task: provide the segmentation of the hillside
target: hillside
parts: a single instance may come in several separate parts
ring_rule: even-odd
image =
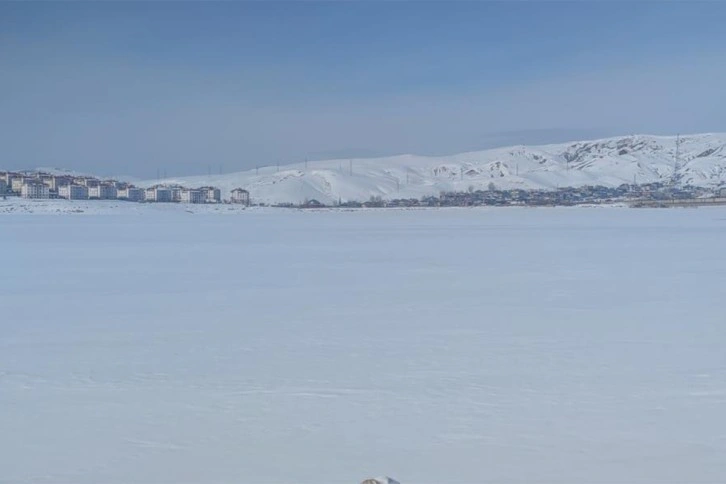
[[[625,183],[667,182],[675,179],[678,183],[710,187],[722,184],[726,168],[726,134],[699,134],[680,137],[679,166],[674,176],[676,153],[676,137],[641,135],[537,146],[517,146],[436,157],[409,155],[364,159],[312,161],[278,167],[268,167],[225,175],[173,178],[162,181],[187,186],[210,185],[220,186],[225,197],[235,186],[249,190],[254,201],[266,203],[301,202],[307,199],[316,199],[324,203],[332,203],[338,200],[366,200],[376,195],[386,199],[420,197],[446,191],[460,191],[486,189],[492,184],[498,188],[551,189],[566,186],[598,185],[615,186]]]

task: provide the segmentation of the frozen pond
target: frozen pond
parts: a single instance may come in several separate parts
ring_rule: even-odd
[[[406,484],[533,483],[644,483],[723,482],[726,466],[726,208],[687,210],[581,209],[527,209],[329,212],[247,211],[227,215],[138,209],[95,215],[0,215],[0,246],[4,255],[0,294],[0,482],[343,484],[386,473]]]

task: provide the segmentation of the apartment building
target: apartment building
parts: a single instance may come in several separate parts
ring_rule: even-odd
[[[72,200],[85,200],[89,198],[89,191],[87,187],[83,185],[73,184],[67,185],[62,185],[58,187],[58,196],[65,199]]]
[[[21,186],[20,191],[22,198],[31,199],[46,199],[50,198],[50,191],[47,185],[39,181],[31,180],[26,182]]]
[[[181,191],[181,197],[180,201],[183,203],[187,203],[198,204],[206,202],[207,194],[206,192],[198,189],[190,189],[186,188]]]
[[[250,197],[248,191],[241,188],[236,188],[231,191],[231,202],[236,203],[243,204],[249,206],[250,202]]]
[[[91,184],[88,188],[88,195],[89,199],[97,199],[102,200],[117,199],[117,190],[114,184],[108,183],[99,183],[97,184]]]

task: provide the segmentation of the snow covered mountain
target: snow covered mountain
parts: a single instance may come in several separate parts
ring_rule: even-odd
[[[234,187],[242,187],[249,191],[254,202],[271,203],[298,203],[310,198],[327,204],[340,200],[366,200],[377,195],[384,199],[420,197],[446,191],[460,191],[495,188],[553,189],[566,186],[598,185],[617,186],[623,183],[644,183],[675,180],[679,183],[710,187],[723,184],[726,170],[726,134],[697,134],[678,137],[637,135],[595,140],[537,146],[517,146],[436,157],[405,155],[379,158],[314,161],[278,167],[267,167],[233,174],[167,179],[162,182],[192,186],[213,185],[221,188],[225,198]]]

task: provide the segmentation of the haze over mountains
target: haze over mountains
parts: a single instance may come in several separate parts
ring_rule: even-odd
[[[591,185],[617,186],[624,183],[676,182],[680,184],[713,187],[723,184],[726,168],[726,134],[709,133],[681,136],[632,135],[604,139],[535,146],[516,146],[443,156],[404,155],[378,158],[329,160],[268,167],[222,175],[170,178],[161,181],[189,186],[212,185],[222,188],[223,194],[238,186],[249,190],[255,202],[270,203],[296,203],[309,199],[316,199],[324,203],[352,200],[366,201],[372,196],[387,199],[421,197],[445,191],[485,190],[489,188],[555,189],[559,187]],[[158,182],[154,180],[141,183],[147,186]]]

